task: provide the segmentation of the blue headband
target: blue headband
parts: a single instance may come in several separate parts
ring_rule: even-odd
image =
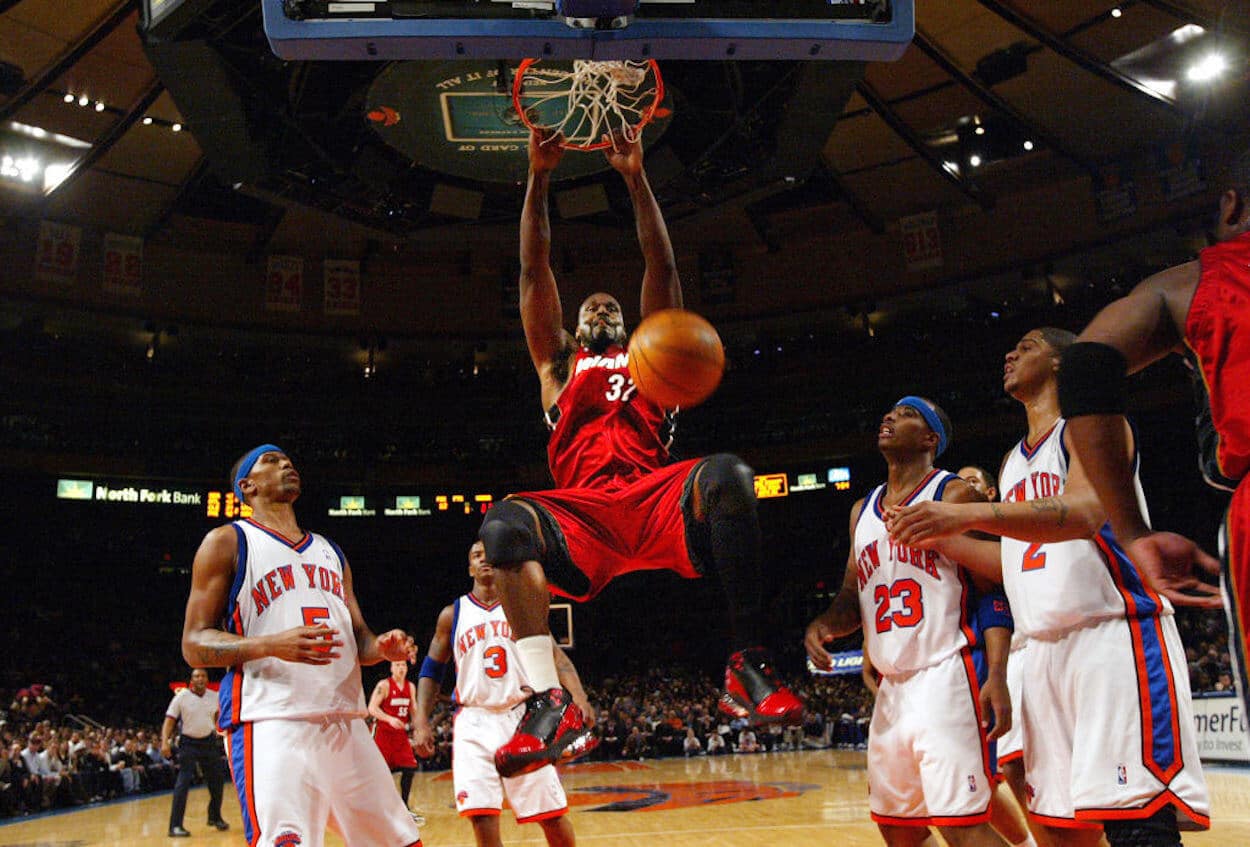
[[[897,401],[895,406],[905,406],[915,409],[922,417],[933,432],[938,435],[939,440],[935,456],[941,456],[948,445],[948,435],[939,417],[929,403],[917,396],[909,395]]]
[[[233,481],[233,490],[238,500],[243,503],[244,499],[241,489],[240,482],[247,477],[258,459],[267,452],[273,452],[286,453],[283,449],[273,444],[263,444],[253,449],[245,455],[240,463]]]

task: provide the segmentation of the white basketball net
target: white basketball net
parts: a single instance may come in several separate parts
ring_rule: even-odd
[[[640,138],[645,113],[654,105],[657,92],[656,80],[648,61],[606,61],[574,60],[571,72],[535,64],[525,73],[524,92],[527,108],[541,115],[541,107],[548,102],[565,99],[566,114],[560,122],[541,126],[562,133],[568,143],[584,146],[599,143],[604,135],[611,137],[616,130],[631,144]]]

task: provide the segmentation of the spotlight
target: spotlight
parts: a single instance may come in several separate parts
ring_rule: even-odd
[[[1192,82],[1208,82],[1221,75],[1227,68],[1227,61],[1224,56],[1216,53],[1211,53],[1199,60],[1189,68],[1186,74],[1188,80]]]
[[[153,124],[153,118],[149,116],[145,116],[142,121],[143,125],[148,126]]]
[[[68,92],[63,96],[63,101],[68,104],[72,104],[74,102],[75,98],[73,94]]]
[[[954,173],[958,173],[959,169],[957,165],[954,161],[947,160],[943,162],[943,167],[949,172]]]
[[[978,154],[974,154],[969,157],[969,164],[973,167],[979,167],[982,163],[982,159]]]
[[[171,125],[171,131],[176,133],[181,132],[183,127],[181,123],[176,122]]]
[[[1123,13],[1119,7],[1114,7],[1110,12],[1111,17],[1119,19]]]
[[[979,136],[984,135],[986,131],[984,126],[979,125],[974,129],[975,134]]]
[[[85,107],[90,103],[88,96],[84,94],[78,98],[78,105]]]
[[[105,110],[105,104],[101,101],[96,101],[95,106],[95,112],[101,112]]]
[[[1034,148],[1034,143],[1030,140],[1025,140],[1023,143],[1023,149],[1026,151],[1032,151]]]

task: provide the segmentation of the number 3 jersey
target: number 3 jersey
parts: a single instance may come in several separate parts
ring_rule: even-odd
[[[1145,618],[1173,612],[1168,601],[1147,588],[1106,523],[1093,538],[1046,543],[1029,542],[1003,537],[1001,546],[1004,584],[1018,632],[1031,637],[1053,636],[1077,626],[1115,618]],[[1063,441],[1065,422],[1062,418],[1033,446],[1023,439],[1012,449],[1003,465],[999,486],[1004,502],[1024,502],[1063,495],[1068,477],[1069,456]],[[1146,514],[1143,494],[1134,459],[1134,479],[1138,500]]]
[[[620,346],[611,345],[600,355],[582,346],[573,358],[567,383],[547,417],[551,432],[548,448],[549,466],[557,488],[597,487],[607,491],[623,487],[668,463],[670,418],[660,406],[637,393],[628,371],[628,352]]]
[[[456,671],[454,702],[458,705],[480,707],[495,710],[509,709],[525,700],[528,692],[521,689],[529,684],[521,667],[509,625],[500,602],[486,606],[470,593],[455,600],[453,618],[453,654]]]
[[[343,584],[344,558],[336,544],[311,532],[294,541],[251,519],[233,522],[238,542],[236,573],[226,609],[227,631],[248,637],[275,635],[296,627],[324,624],[337,632],[343,646],[334,649],[339,656],[326,665],[313,665],[268,657],[252,660],[231,668],[223,678],[219,693],[219,724],[224,730],[244,722],[278,718],[297,719],[330,716],[365,716],[366,710],[351,616],[346,604]]]
[[[971,627],[972,584],[965,570],[935,551],[894,545],[884,522],[883,500],[886,488],[883,483],[866,498],[854,531],[853,546],[866,648],[875,668],[886,676],[934,666],[975,642]],[[934,468],[899,505],[941,500],[947,484],[957,476]]]

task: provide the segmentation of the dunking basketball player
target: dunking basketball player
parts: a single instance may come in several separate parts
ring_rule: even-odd
[[[418,829],[394,789],[390,774],[363,721],[366,712],[359,666],[415,658],[413,639],[399,629],[375,635],[366,624],[355,597],[351,569],[337,544],[300,528],[292,506],[301,493],[301,479],[285,451],[267,443],[248,452],[235,463],[230,478],[237,498],[251,506],[255,516],[216,528],[207,534],[195,555],[182,639],[183,657],[195,667],[223,666],[230,669],[221,683],[219,727],[226,732],[231,771],[243,811],[247,844],[323,846],[325,828],[330,820],[347,843],[395,847],[420,844]]]
[[[563,152],[558,138],[534,130],[529,145],[529,178],[520,227],[520,308],[527,344],[540,381],[542,405],[551,431],[547,457],[557,489],[516,495],[492,507],[480,530],[488,561],[496,568],[500,597],[517,642],[518,653],[535,692],[515,736],[497,751],[498,771],[506,777],[541,767],[589,731],[558,681],[548,626],[549,591],[580,601],[593,597],[616,576],[636,570],[669,569],[691,579],[709,571],[718,575],[727,595],[735,651],[730,659],[722,708],[758,721],[799,722],[803,705],[776,680],[760,642],[760,535],[751,469],[735,456],[720,453],[703,459],[668,464],[670,413],[636,392],[628,372],[627,336],[622,308],[613,296],[597,292],[581,303],[575,334],[565,331],[558,289],[550,263],[549,182]],[[624,180],[632,200],[645,268],[641,291],[641,315],[683,304],[681,286],[667,229],[644,172],[641,144],[619,138],[604,154]]]
[[[1111,847],[1178,845],[1178,822],[1202,828],[1209,826],[1209,802],[1195,739],[1185,656],[1170,604],[1143,581],[1106,524],[1105,514],[1076,455],[1070,455],[1070,438],[1059,410],[1057,375],[1061,356],[1075,338],[1063,329],[1039,328],[1026,333],[1005,357],[1003,389],[1025,407],[1029,432],[1005,457],[999,481],[1005,502],[965,505],[926,503],[902,508],[890,523],[894,543],[925,547],[946,536],[977,530],[1000,535],[1002,576],[1018,631],[1028,637],[1020,713],[1031,818],[1045,826],[1050,843],[1078,847],[1098,844],[1104,830]],[[1121,459],[1140,498],[1136,455],[1130,438]]]
[[[979,682],[972,655],[976,639],[971,627],[973,579],[963,566],[946,555],[891,543],[886,526],[887,515],[896,506],[925,501],[980,502],[984,497],[956,476],[933,466],[947,445],[951,425],[944,412],[925,397],[909,396],[901,399],[882,417],[877,444],[888,465],[887,481],[853,506],[850,518],[851,546],[843,586],[827,610],[809,624],[804,642],[810,660],[822,670],[832,666],[826,643],[863,627],[867,655],[881,674],[870,727],[868,763],[871,814],[889,847],[919,847],[934,826],[953,847],[1001,844],[989,822],[991,797],[994,790],[986,733],[991,708],[998,735],[1010,726],[1011,714],[1005,683],[1008,638],[986,640],[988,666],[984,686]],[[991,599],[982,621],[993,629],[995,612]],[[995,576],[991,567],[982,576],[992,583]]]
[[[456,811],[471,820],[477,847],[502,847],[499,818],[505,797],[519,823],[538,822],[550,847],[573,847],[575,838],[567,807],[566,796],[555,767],[549,764],[532,772],[502,779],[494,765],[494,751],[512,736],[530,686],[517,659],[516,645],[499,601],[496,570],[486,561],[482,541],[470,547],[468,570],[473,582],[471,591],[443,609],[420,672],[415,720],[417,750],[424,758],[434,754],[434,741],[429,719],[447,661],[454,659],[456,677],[452,764]],[[573,664],[558,646],[552,646],[561,684],[588,717],[591,709]]]

